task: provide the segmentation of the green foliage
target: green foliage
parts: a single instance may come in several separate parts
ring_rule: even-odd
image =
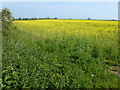
[[[64,34],[63,32],[63,36],[62,38],[58,36],[57,31],[54,35],[54,38],[51,39],[49,35],[52,35],[46,30],[50,30],[50,25],[44,24],[44,22],[50,22],[48,21],[43,21],[43,27],[38,25],[41,21],[37,22],[34,24],[31,24],[27,22],[28,21],[24,22],[20,21],[22,22],[15,22],[12,30],[11,33],[12,38],[7,38],[5,35],[3,38],[3,70],[2,74],[3,82],[3,89],[10,88],[10,89],[17,88],[48,88],[52,89],[57,88],[117,88],[119,87],[118,82],[119,78],[105,69],[110,67],[110,65],[116,64],[118,59],[118,56],[116,52],[112,53],[117,48],[112,47],[116,45],[116,43],[110,43],[114,41],[111,40],[116,40],[115,37],[111,36],[112,39],[108,39],[109,44],[105,46],[102,45],[106,44],[106,41],[102,42],[98,42],[104,37],[108,35],[102,36],[100,36],[95,38],[95,36],[91,37],[88,38],[88,37],[80,35],[79,36]],[[78,24],[79,25],[77,21],[77,23],[73,21],[70,23],[59,27],[63,28],[62,26],[65,26],[64,30],[73,26],[75,25],[75,31]],[[53,24],[53,22],[57,25],[61,24],[61,22],[60,22],[52,21]],[[105,26],[107,24],[102,24],[101,28]],[[33,25],[36,25],[37,29],[31,27],[35,26]],[[79,31],[83,34],[86,34],[82,31]],[[23,23],[27,23],[28,27]],[[33,30],[37,30],[41,30],[39,32]],[[106,67],[101,67],[101,64]],[[91,21],[90,27],[93,23]],[[54,30],[53,26],[52,25],[52,30]],[[94,24],[97,26],[98,24],[99,23]],[[44,36],[42,37],[43,33],[46,37]],[[87,28],[86,26],[82,29]],[[65,22],[63,21],[62,21],[63,24]],[[56,25],[57,29],[59,28]],[[97,28],[96,26],[95,29]]]
[[[5,9],[2,9],[1,13],[0,11],[1,16],[2,26],[3,33],[4,33],[9,30],[11,29],[12,25],[13,18],[11,13],[9,9],[7,8],[3,8]]]

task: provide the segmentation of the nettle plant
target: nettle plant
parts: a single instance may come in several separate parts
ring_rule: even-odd
[[[2,28],[4,34],[4,31],[12,29],[11,28],[13,19],[11,11],[7,8],[6,8],[2,9],[2,11],[0,12],[0,16],[2,23]]]

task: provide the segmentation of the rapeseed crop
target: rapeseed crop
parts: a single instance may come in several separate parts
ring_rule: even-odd
[[[119,58],[118,53],[118,21],[109,21],[87,20],[28,20],[26,21],[13,21],[13,27],[11,31],[11,36],[10,41],[7,37],[3,37],[3,71],[3,88],[19,88],[17,87],[26,88],[119,88],[118,84],[119,76],[111,72],[117,72],[116,67],[119,67],[118,58]]]

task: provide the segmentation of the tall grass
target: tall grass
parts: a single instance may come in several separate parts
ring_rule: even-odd
[[[4,37],[3,38],[3,88],[19,88],[17,87],[26,88],[118,88],[118,77],[114,74],[106,70],[113,65],[118,65],[118,36],[117,38],[118,32],[118,26],[117,22],[113,21],[103,21],[83,20],[38,20],[34,21],[15,21],[11,33],[11,39]]]

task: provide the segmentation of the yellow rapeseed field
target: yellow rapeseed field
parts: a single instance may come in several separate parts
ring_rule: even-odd
[[[118,49],[118,22],[116,21],[89,20],[54,20],[51,19],[47,20],[29,20],[13,21],[13,28],[11,31],[11,40],[4,39],[3,49],[4,53],[3,58],[4,62],[3,63],[3,78],[7,73],[8,77],[3,79],[3,84],[5,88],[6,83],[10,84],[9,86],[17,88],[17,87],[26,88],[69,88],[119,88],[118,82],[119,78],[117,74],[117,66],[119,67],[118,58],[119,60]]]

